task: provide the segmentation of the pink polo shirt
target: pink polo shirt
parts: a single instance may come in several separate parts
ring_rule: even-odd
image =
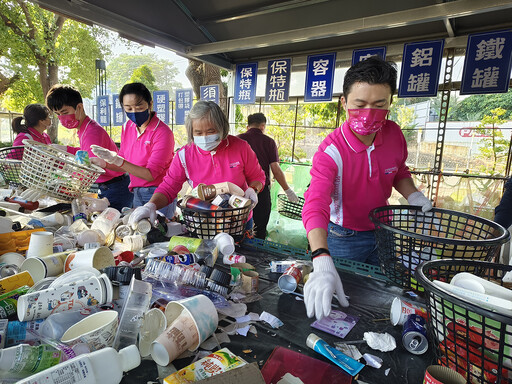
[[[399,126],[394,122],[387,120],[383,128],[376,134],[373,144],[368,147],[359,140],[345,122],[340,128],[335,130],[324,139],[314,157],[311,172],[312,177],[310,186],[305,194],[305,202],[302,213],[303,222],[307,232],[314,228],[322,228],[327,231],[329,221],[349,229],[360,231],[374,230],[374,226],[368,217],[371,210],[377,207],[387,205],[387,200],[399,180],[412,177],[405,163],[408,155],[406,141]]]
[[[67,152],[74,155],[79,150],[86,150],[90,157],[96,157],[92,152],[90,147],[94,144],[113,151],[118,151],[117,147],[104,128],[95,121],[86,116],[86,117],[80,126],[77,133],[78,134],[80,147],[75,147],[67,146]],[[95,183],[102,183],[110,180],[116,177],[123,175],[123,172],[118,172],[107,169],[105,169],[105,173],[98,177]]]
[[[22,132],[18,133],[14,141],[13,142],[13,146],[23,146],[22,140],[26,139],[33,140],[40,143],[45,144],[51,144],[51,140],[48,134],[44,132],[42,133],[41,133],[34,128],[30,127],[26,130],[29,132]]]
[[[166,195],[169,202],[173,201],[181,189],[184,182],[188,181],[192,187],[196,187],[199,183],[212,184],[231,181],[245,191],[250,183],[254,181],[260,181],[264,186],[265,182],[265,175],[254,152],[246,141],[230,135],[222,141],[214,151],[204,151],[198,147],[194,143],[190,143],[180,149],[175,156],[163,181],[155,191]]]
[[[174,137],[170,128],[156,116],[154,112],[148,125],[143,133],[139,134],[136,126],[130,119],[123,127],[121,137],[121,144],[119,154],[128,161],[136,165],[149,169],[153,177],[153,181],[149,181],[130,175],[130,190],[136,187],[150,187],[160,185],[171,162],[174,154]]]

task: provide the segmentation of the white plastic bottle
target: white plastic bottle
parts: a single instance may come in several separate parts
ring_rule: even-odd
[[[73,384],[77,383],[84,384],[94,384],[98,383],[107,384],[117,384],[121,382],[124,373],[139,366],[141,362],[141,358],[138,349],[135,345],[131,345],[117,352],[114,348],[107,347],[97,351],[82,355],[19,381],[17,384]]]

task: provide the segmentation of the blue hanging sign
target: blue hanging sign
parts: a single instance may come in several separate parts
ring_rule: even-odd
[[[158,91],[153,91],[154,109],[158,118],[166,124],[169,124],[169,90],[160,90]]]
[[[333,92],[333,86],[335,70],[336,53],[327,53],[329,54],[310,55],[307,59],[306,81],[304,101],[307,102],[331,101]]]
[[[219,86],[220,85],[216,84],[215,85],[211,85],[201,86],[200,89],[200,100],[208,101],[212,101],[219,105]]]
[[[258,68],[258,62],[252,63],[237,64],[236,67],[235,83],[234,88],[234,104],[254,104],[256,99],[257,72]]]
[[[444,46],[444,40],[434,40],[404,44],[403,56],[398,94],[399,97],[429,97],[437,95],[438,85]]]
[[[289,94],[291,64],[291,59],[279,59],[277,60],[272,60],[268,61],[267,78],[265,96],[265,102],[288,102]]]
[[[460,94],[475,94],[504,93],[508,91],[511,71],[512,41],[512,30],[473,34],[469,35],[464,63]]]
[[[110,125],[110,114],[109,95],[105,95],[101,96],[97,96],[97,110],[98,122],[101,126],[105,127]]]
[[[193,101],[193,89],[176,89],[176,119],[175,123],[178,125],[184,125],[186,117],[192,107]]]
[[[373,56],[378,56],[385,60],[386,56],[386,46],[382,46],[380,47],[369,48],[357,49],[353,50],[352,61],[352,66],[356,64],[361,61],[365,60],[370,57]]]
[[[124,110],[119,101],[119,94],[114,94],[112,95],[113,105],[113,126],[121,126],[125,123],[126,119],[126,116]]]

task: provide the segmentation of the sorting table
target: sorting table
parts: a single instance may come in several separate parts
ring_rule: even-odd
[[[407,383],[414,384],[423,382],[425,369],[436,361],[431,346],[424,355],[415,355],[405,350],[401,342],[402,326],[393,326],[389,320],[390,309],[392,301],[397,296],[407,301],[422,303],[422,298],[411,298],[400,288],[380,277],[366,275],[364,270],[340,271],[346,294],[350,297],[350,307],[340,309],[345,313],[360,317],[359,321],[343,340],[339,338],[309,326],[314,320],[307,317],[304,303],[298,295],[282,293],[276,284],[280,274],[270,272],[269,261],[283,259],[283,255],[272,254],[263,249],[244,246],[237,252],[246,256],[247,262],[253,265],[260,276],[259,283],[261,300],[248,304],[248,311],[259,313],[265,311],[279,318],[285,324],[278,329],[274,329],[264,322],[258,322],[254,324],[257,330],[257,336],[250,333],[245,337],[240,335],[230,336],[231,343],[222,345],[249,362],[257,362],[261,368],[276,346],[281,346],[324,361],[329,361],[306,346],[306,338],[312,331],[332,345],[336,342],[362,340],[365,332],[387,332],[396,338],[397,348],[391,352],[382,352],[373,350],[364,343],[356,344],[361,354],[368,353],[380,357],[383,361],[382,367],[378,369],[367,366],[359,373],[358,382],[372,383]],[[158,368],[152,360],[144,360],[140,367],[128,373],[123,379],[122,383],[158,382]],[[191,362],[187,359],[174,361],[178,370]],[[216,267],[229,271],[229,266],[225,266],[218,262]],[[387,376],[384,371],[390,369]]]

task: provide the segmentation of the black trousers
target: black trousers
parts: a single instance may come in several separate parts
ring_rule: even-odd
[[[255,207],[253,211],[253,217],[255,228],[255,238],[265,239],[266,235],[266,228],[268,223],[271,210],[271,200],[269,187],[266,185],[258,195],[258,203]]]

